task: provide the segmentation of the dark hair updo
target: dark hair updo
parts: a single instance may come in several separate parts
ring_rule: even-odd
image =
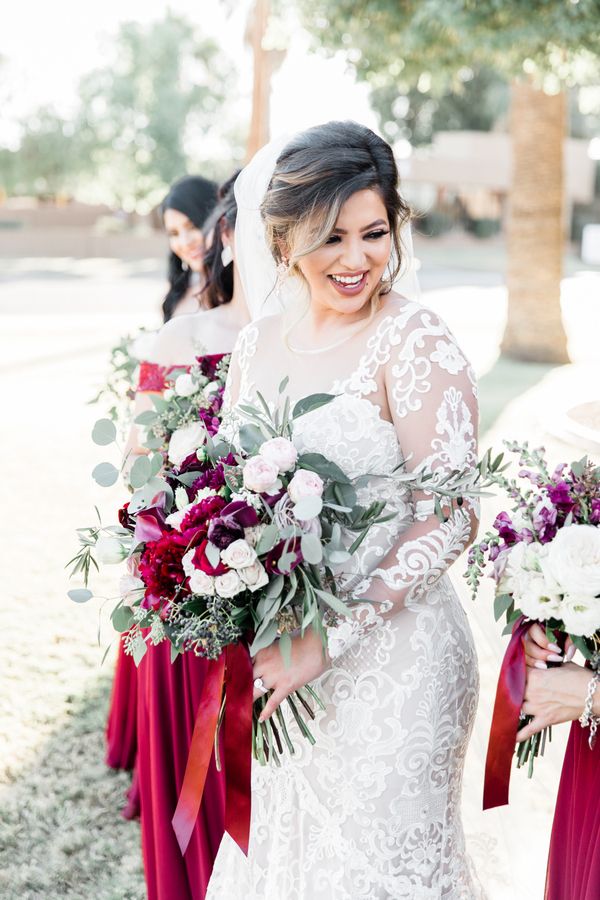
[[[217,184],[200,176],[185,176],[173,184],[161,205],[161,212],[164,218],[166,209],[174,209],[184,214],[198,229],[202,229],[217,201]],[[190,278],[190,271],[183,268],[181,259],[171,250],[168,260],[168,274],[169,288],[162,305],[164,323],[171,318],[177,305],[188,289]]]
[[[380,293],[388,292],[399,272],[402,261],[400,234],[402,225],[410,219],[410,209],[400,196],[398,189],[398,170],[390,145],[368,128],[352,121],[333,121],[309,129],[294,137],[286,146],[278,158],[272,178],[261,206],[261,212],[266,228],[267,238],[275,260],[280,263],[286,256],[292,269],[299,259],[322,246],[331,234],[344,204],[354,193],[367,189],[377,190],[387,210],[394,250],[392,270]]]
[[[218,193],[219,201],[206,223],[204,229],[205,237],[208,248],[204,257],[206,281],[201,293],[207,307],[212,308],[228,302],[232,300],[234,287],[234,269],[233,264],[223,265],[222,254],[224,247],[222,229],[232,232],[235,228],[237,216],[237,205],[234,192],[234,184],[240,170],[236,170],[232,176],[220,186]]]

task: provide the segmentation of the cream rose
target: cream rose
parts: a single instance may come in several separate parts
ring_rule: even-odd
[[[277,437],[266,441],[262,444],[259,451],[259,455],[277,467],[279,473],[284,473],[294,468],[298,458],[298,453],[293,443],[282,437]]]
[[[239,570],[239,576],[246,586],[253,592],[263,587],[268,584],[269,578],[267,573],[263,566],[259,561],[255,561],[252,565]]]
[[[580,595],[568,593],[564,595],[558,615],[563,620],[566,630],[571,634],[591,637],[600,627],[600,598],[592,597],[588,594]]]
[[[305,498],[313,496],[318,497],[322,496],[324,487],[324,483],[318,474],[308,470],[300,469],[293,476],[288,486],[288,493],[292,501],[296,503]]]
[[[575,524],[560,529],[554,539],[547,545],[548,549],[545,567],[564,593],[580,596],[592,597],[600,594],[600,528],[591,525]]]
[[[119,564],[127,557],[128,551],[116,537],[102,536],[97,539],[95,546],[95,554],[102,565],[112,564]]]
[[[199,447],[203,446],[206,440],[206,431],[202,422],[193,422],[174,431],[170,438],[168,452],[168,457],[171,463],[176,466],[180,466],[187,457],[196,451]]]
[[[232,598],[246,587],[235,570],[232,570],[222,575],[217,576],[214,580],[215,584],[215,591],[218,596],[225,598]]]
[[[246,463],[243,470],[243,483],[246,488],[257,493],[271,493],[275,492],[280,484],[278,477],[279,472],[276,466],[259,455],[255,457],[250,458]]]
[[[190,373],[182,373],[176,378],[174,386],[175,392],[178,396],[185,397],[189,397],[197,392],[197,387]]]
[[[221,551],[221,559],[223,563],[233,569],[242,569],[253,564],[257,557],[256,552],[245,539],[239,539],[234,541]]]
[[[215,578],[212,577],[198,569],[194,568],[193,572],[189,576],[189,580],[190,590],[194,593],[203,596],[213,596],[215,593]]]

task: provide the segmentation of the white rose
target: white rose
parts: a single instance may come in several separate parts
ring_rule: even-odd
[[[591,637],[600,627],[600,599],[584,594],[579,595],[568,593],[563,597],[558,616],[563,620],[566,630],[571,634]]]
[[[249,566],[240,570],[239,575],[244,584],[253,592],[267,585],[269,581],[269,576],[261,563],[258,561]]]
[[[280,484],[278,477],[279,472],[276,466],[259,455],[248,460],[244,466],[243,473],[243,483],[246,488],[257,493],[274,493]]]
[[[187,425],[174,431],[169,441],[168,454],[169,460],[176,466],[180,466],[187,457],[196,451],[199,447],[203,446],[206,440],[206,430],[202,422],[194,422]]]
[[[266,441],[262,444],[258,454],[278,468],[279,474],[292,470],[297,462],[298,452],[292,442],[282,437],[277,437]]]
[[[245,539],[251,547],[255,548],[259,542],[261,538],[265,528],[265,526],[261,525],[251,527],[244,529],[244,535]]]
[[[221,551],[221,559],[223,563],[233,569],[242,569],[253,564],[256,559],[256,551],[243,539],[239,539],[234,541]]]
[[[560,529],[548,546],[548,551],[546,562],[547,569],[563,592],[576,596],[585,595],[589,597],[600,594],[600,528],[591,525],[576,524]]]
[[[119,564],[127,557],[128,551],[116,537],[102,536],[97,539],[95,546],[95,554],[102,565],[112,564]]]
[[[215,590],[218,596],[225,598],[232,598],[246,587],[235,570],[231,570],[226,573],[215,578]]]
[[[206,397],[210,397],[218,392],[220,388],[220,384],[216,381],[212,381],[207,384],[204,388],[204,393]]]
[[[178,396],[185,397],[189,397],[197,392],[197,387],[190,373],[182,373],[176,378],[174,386],[175,392]]]
[[[175,493],[175,503],[178,510],[180,511],[189,506],[189,499],[187,490],[181,485],[176,488]]]
[[[213,596],[215,593],[215,579],[202,571],[194,568],[194,570],[189,576],[189,580],[190,590],[194,593],[203,596]]]
[[[119,593],[124,605],[131,607],[137,600],[141,599],[141,595],[145,588],[144,582],[139,578],[130,574],[124,574],[119,581]]]
[[[312,496],[321,497],[324,489],[324,483],[318,474],[304,469],[300,469],[293,476],[288,486],[288,494],[293,502],[297,503],[304,498]]]
[[[560,595],[552,591],[541,573],[522,571],[513,593],[516,604],[528,618],[544,620],[560,617]]]

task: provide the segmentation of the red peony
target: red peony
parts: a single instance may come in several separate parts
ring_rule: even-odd
[[[219,515],[221,511],[226,505],[226,501],[220,496],[212,496],[203,499],[189,510],[183,519],[181,525],[181,532],[186,533],[188,542],[191,536],[198,537],[206,537],[209,525],[211,520]]]
[[[143,608],[158,610],[163,603],[174,598],[178,588],[185,582],[186,577],[182,564],[182,558],[189,547],[189,539],[180,533],[174,531],[165,533],[157,540],[148,542],[140,557],[139,566],[140,575],[147,588],[142,603]]]

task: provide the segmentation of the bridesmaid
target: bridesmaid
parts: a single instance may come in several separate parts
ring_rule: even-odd
[[[534,720],[519,732],[518,739],[522,740],[550,725],[572,722],[560,783],[549,852],[545,900],[598,900],[600,894],[600,738],[589,747],[590,726],[582,727],[578,720],[584,714],[590,720],[600,717],[600,691],[597,687],[598,675],[588,668],[573,663],[574,647],[568,646],[565,653],[565,664],[556,668],[547,668],[547,662],[556,660],[557,647],[550,644],[542,628],[535,624],[530,631],[526,643],[528,670],[526,691],[523,712],[534,716]],[[595,723],[600,729],[600,720]]]
[[[168,641],[149,648],[138,670],[138,769],[141,807],[142,843],[148,900],[200,900],[204,898],[213,863],[222,837],[224,812],[224,782],[213,763],[208,774],[202,807],[186,854],[182,857],[171,823],[184,775],[190,743],[206,670],[206,661],[190,653],[183,653],[171,664]],[[173,319],[161,330],[155,347],[154,360],[164,370],[176,364],[191,365],[199,355],[218,357],[232,350],[239,331],[250,320],[235,272],[233,238],[236,211],[232,180],[224,186],[223,197],[210,224],[214,223],[213,242],[206,259],[207,283],[205,293],[210,310]]]
[[[168,288],[162,307],[164,323],[176,316],[198,310],[201,285],[205,280],[204,266],[205,236],[202,230],[215,207],[218,197],[217,184],[200,176],[187,176],[174,183],[164,200],[161,208],[164,227],[169,237]],[[106,729],[106,762],[109,767],[117,769],[130,769],[134,767],[137,748],[136,730],[137,674],[133,658],[125,654],[120,642]],[[152,364],[141,362],[138,390],[145,391],[162,390],[163,377]],[[137,798],[136,776],[128,797],[128,802],[123,812],[124,818],[132,818],[139,813]]]

